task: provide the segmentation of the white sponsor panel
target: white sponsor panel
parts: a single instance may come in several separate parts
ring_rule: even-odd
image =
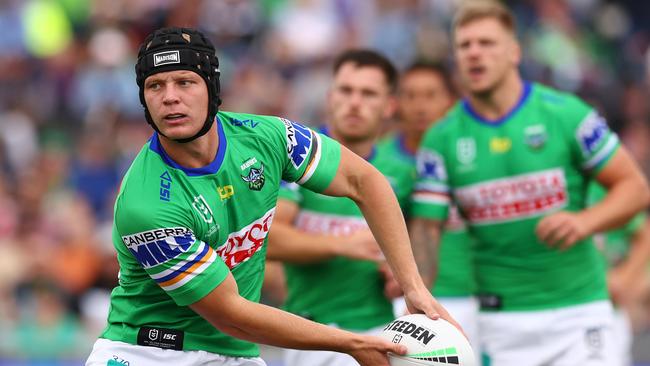
[[[231,269],[244,262],[250,259],[255,253],[261,249],[270,229],[273,217],[276,209],[272,208],[260,218],[238,231],[229,235],[225,243],[216,249],[217,254],[221,257],[227,266]]]
[[[300,230],[312,233],[319,233],[341,236],[349,235],[357,231],[368,228],[366,221],[361,217],[354,217],[326,214],[310,211],[301,211],[296,220],[296,227]]]
[[[456,189],[454,193],[457,201],[471,223],[478,224],[496,223],[516,220],[541,215],[561,208],[567,205],[568,201],[567,185],[563,169],[559,168],[547,170],[478,183]]]

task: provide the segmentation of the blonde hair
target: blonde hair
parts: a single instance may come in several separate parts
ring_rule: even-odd
[[[506,6],[500,2],[495,0],[466,0],[461,3],[454,18],[453,25],[453,30],[455,31],[459,28],[473,21],[486,18],[493,18],[500,22],[504,27],[506,29],[514,35],[516,31],[516,24],[514,16]]]

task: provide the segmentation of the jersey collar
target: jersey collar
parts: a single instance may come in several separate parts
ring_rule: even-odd
[[[475,111],[466,97],[462,101],[462,105],[465,111],[470,115],[476,120],[481,123],[494,127],[500,126],[514,115],[524,104],[527,100],[530,94],[532,89],[532,83],[525,81],[523,83],[523,90],[521,95],[516,105],[507,113],[502,117],[495,120],[491,120],[486,118],[482,116],[476,111]]]
[[[188,168],[180,165],[171,159],[162,146],[159,141],[159,137],[156,131],[149,140],[150,142],[150,149],[158,154],[166,164],[172,167],[183,171],[189,176],[199,176],[217,173],[222,164],[225,157],[225,154],[227,143],[222,124],[218,116],[216,118],[217,131],[219,139],[219,146],[214,160],[209,164],[203,167],[197,168]]]

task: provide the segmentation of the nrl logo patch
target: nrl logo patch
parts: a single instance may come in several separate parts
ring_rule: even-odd
[[[241,175],[241,177],[244,181],[248,183],[250,190],[260,191],[264,185],[265,181],[264,171],[264,167],[262,163],[260,163],[260,168],[251,167],[247,176]]]
[[[525,128],[524,133],[525,143],[529,146],[534,149],[539,149],[543,147],[547,139],[547,135],[546,130],[544,125],[533,125]]]
[[[171,64],[180,63],[180,56],[179,51],[170,51],[160,52],[153,55],[154,67],[161,66],[167,64]]]

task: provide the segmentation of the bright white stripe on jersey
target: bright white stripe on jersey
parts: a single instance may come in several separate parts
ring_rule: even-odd
[[[317,147],[314,158],[307,167],[305,172],[301,178],[296,182],[301,185],[309,180],[316,170],[319,164],[321,157],[322,146],[322,142],[320,137],[318,133],[312,131],[312,135],[315,137],[317,142],[316,147]]]
[[[169,291],[176,289],[182,286],[187,283],[200,274],[212,264],[216,260],[217,256],[216,252],[214,250],[210,250],[210,257],[200,266],[190,273],[186,275],[178,281],[169,285],[165,285],[161,284],[160,285],[164,290]]]
[[[448,205],[450,201],[450,197],[448,195],[436,193],[426,192],[417,192],[413,194],[412,199],[415,202],[419,203],[423,203],[443,205]]]
[[[585,163],[583,165],[583,169],[587,170],[591,169],[596,166],[609,157],[610,154],[615,150],[619,143],[619,138],[615,135],[610,135],[605,145],[601,150]]]
[[[449,188],[446,184],[431,182],[418,182],[415,186],[415,190],[418,191],[423,191],[439,193],[447,193],[449,192]]]
[[[193,254],[189,256],[185,261],[181,261],[172,267],[159,273],[153,274],[149,276],[155,280],[160,279],[169,275],[177,271],[182,267],[188,264],[188,263],[196,261],[197,259],[203,252],[206,248],[205,247],[206,244],[200,240],[198,247]]]

